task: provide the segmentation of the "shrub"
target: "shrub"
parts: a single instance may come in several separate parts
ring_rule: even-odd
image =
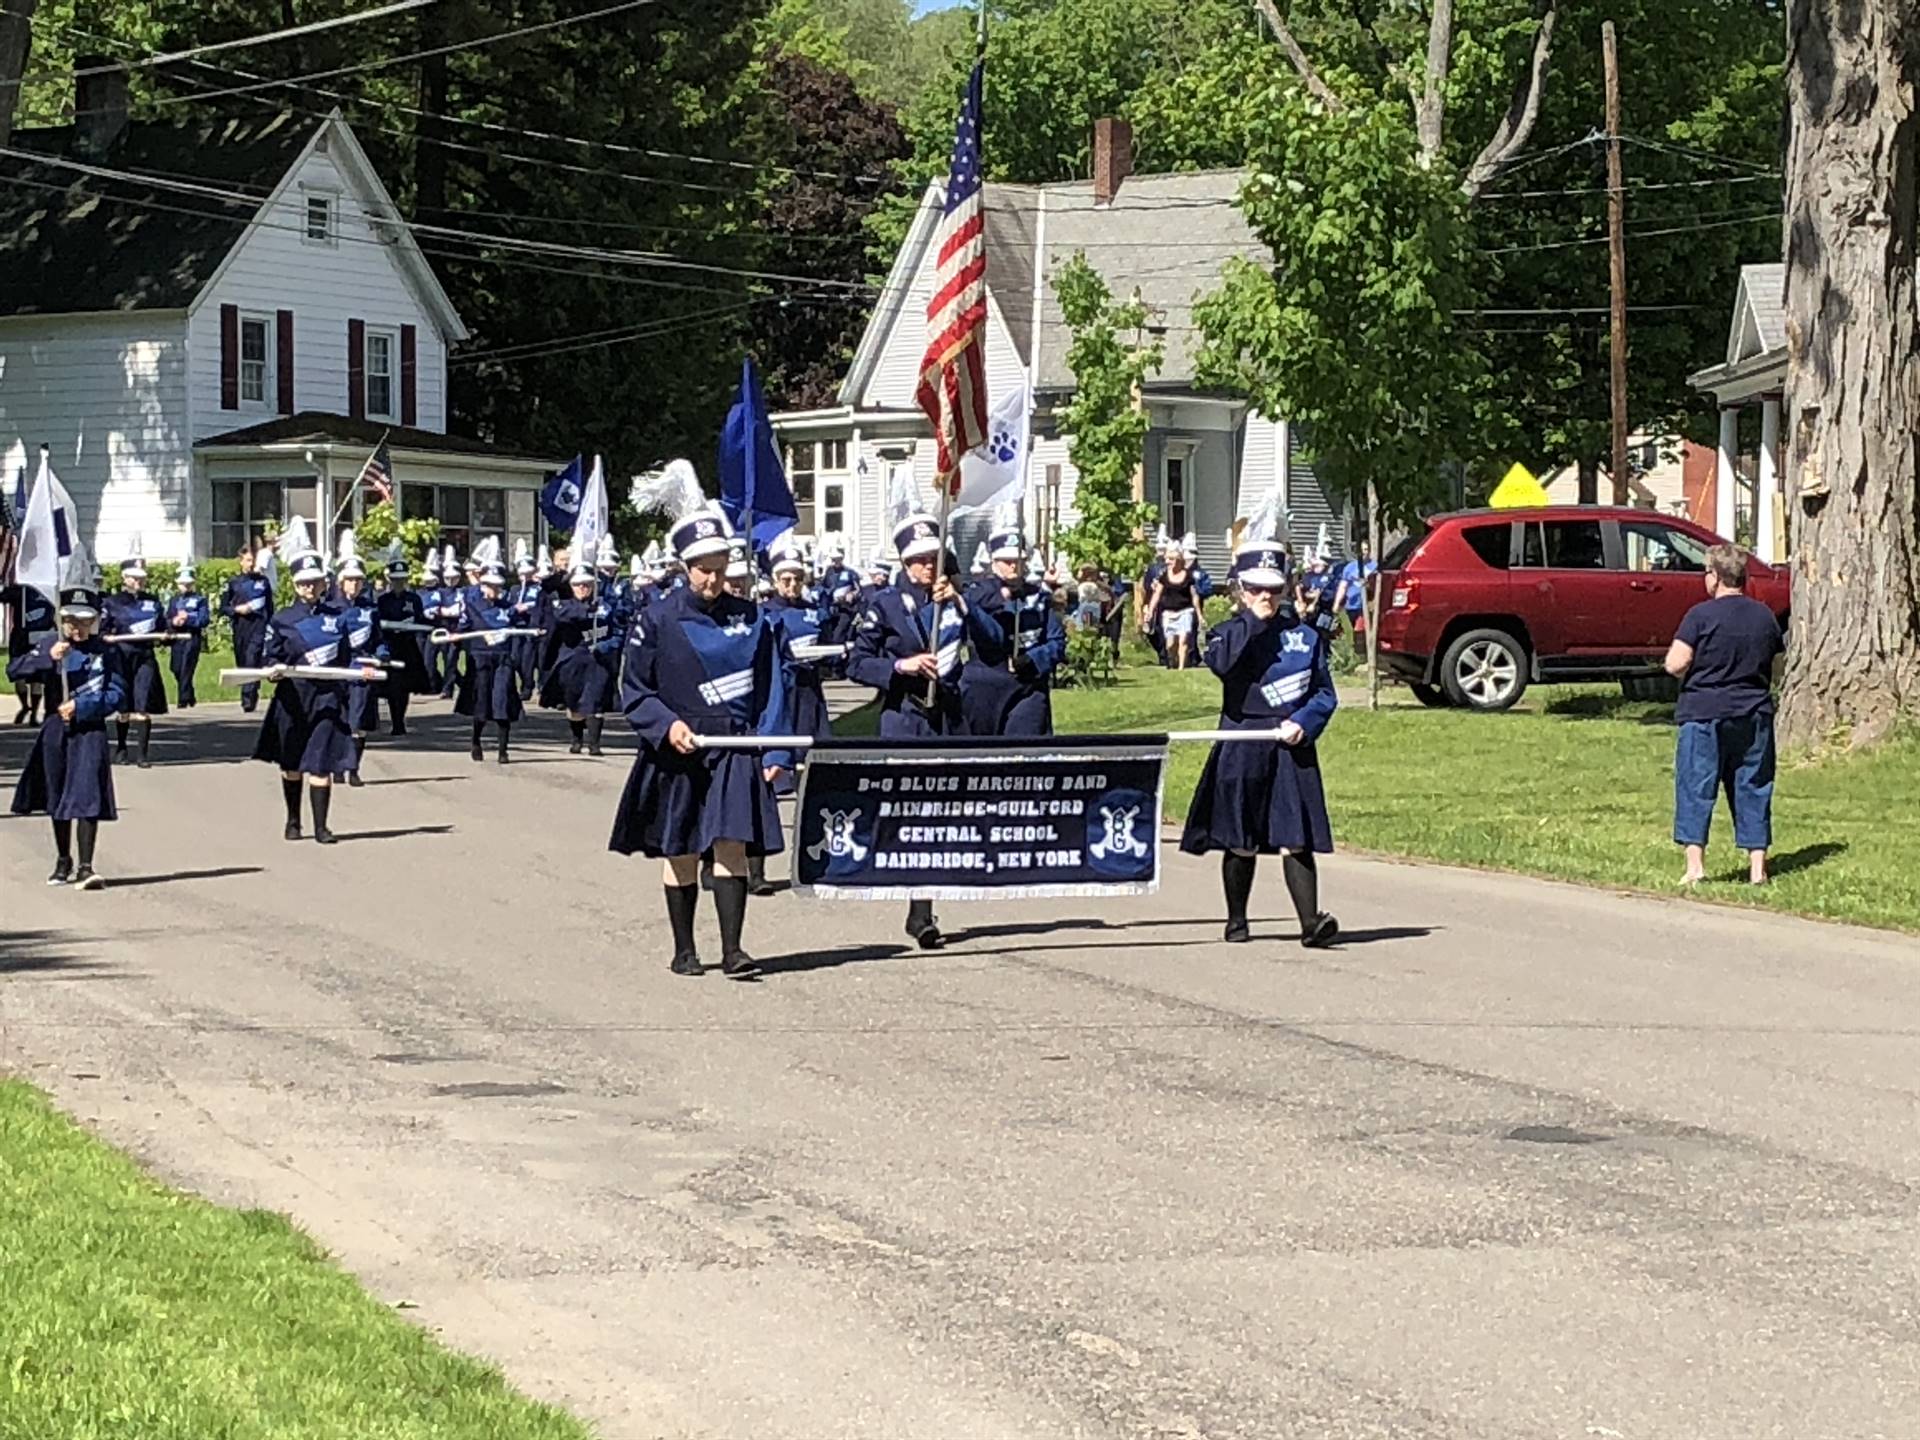
[[[1098,628],[1078,625],[1068,627],[1066,656],[1055,678],[1060,685],[1072,688],[1096,688],[1113,684],[1114,664],[1110,642]]]

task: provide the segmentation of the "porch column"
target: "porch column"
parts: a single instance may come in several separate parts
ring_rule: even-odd
[[[1722,539],[1732,540],[1735,534],[1738,439],[1740,406],[1724,405],[1720,410],[1719,443],[1717,457],[1714,530]]]
[[[1779,482],[1779,451],[1781,400],[1780,395],[1766,395],[1763,399],[1761,436],[1755,509],[1755,555],[1764,562],[1773,563],[1779,559],[1776,537],[1776,518]]]

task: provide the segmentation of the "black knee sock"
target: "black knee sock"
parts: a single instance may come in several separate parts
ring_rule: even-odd
[[[589,735],[589,746],[597,749],[601,743],[604,720],[602,716],[594,715],[588,723]]]
[[[331,786],[309,786],[308,790],[314,825],[317,832],[326,830],[330,805]]]
[[[93,861],[98,830],[98,820],[82,819],[77,822],[78,862],[81,869],[90,869]]]
[[[480,747],[486,722],[475,718],[471,725],[471,744],[476,750]]]
[[[585,734],[586,722],[583,720],[569,719],[569,725],[572,738],[576,743],[582,742]]]
[[[1317,894],[1317,865],[1312,851],[1287,852],[1283,857],[1283,871],[1285,882],[1303,929],[1310,929],[1319,912]]]
[[[510,726],[507,721],[497,721],[496,725],[498,733],[498,741],[497,752],[504,756],[508,751]]]
[[[748,897],[748,881],[743,877],[715,874],[712,887],[721,936],[723,956],[732,957],[742,952],[741,940]]]
[[[153,723],[150,717],[140,721],[139,740],[139,754],[142,759],[146,759],[149,754]]]
[[[403,693],[390,698],[391,727],[395,729],[404,729],[409,697]]]
[[[698,886],[677,886],[669,885],[664,887],[666,906],[673,935],[676,955],[692,955],[696,949],[694,934],[695,914],[699,892]]]
[[[116,720],[116,749],[122,753],[126,750],[130,727],[130,720],[123,718]]]
[[[1246,924],[1249,902],[1256,871],[1256,856],[1240,855],[1230,850],[1223,853],[1221,867],[1228,922]]]
[[[57,855],[60,860],[66,861],[71,859],[71,843],[72,821],[55,819],[51,822],[55,839]]]
[[[362,735],[354,737],[353,742],[356,758],[356,764],[363,759],[368,737]]]
[[[300,811],[302,783],[298,777],[289,780],[283,776],[282,780],[283,794],[286,810],[286,817],[288,825],[299,825],[301,817]]]

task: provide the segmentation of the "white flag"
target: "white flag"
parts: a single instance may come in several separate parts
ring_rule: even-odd
[[[69,559],[77,545],[78,516],[72,500],[53,473],[48,455],[43,447],[38,475],[27,505],[20,536],[16,567],[17,583],[41,590],[55,606],[59,604],[60,590]]]
[[[583,492],[577,521],[570,543],[574,565],[592,566],[601,539],[608,531],[608,500],[601,457],[596,454]]]
[[[1029,444],[1031,393],[1023,382],[1001,397],[990,410],[987,442],[962,458],[960,485],[952,502],[952,510],[987,509],[1023,500]]]

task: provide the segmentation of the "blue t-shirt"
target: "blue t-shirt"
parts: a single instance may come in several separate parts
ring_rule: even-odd
[[[1777,619],[1765,604],[1744,595],[1724,595],[1695,604],[1683,618],[1674,638],[1693,647],[1694,660],[1684,679],[1674,718],[1680,722],[1729,719],[1772,713],[1771,670],[1774,661],[1785,647]]]
[[[1369,560],[1365,562],[1364,570],[1358,558],[1346,562],[1340,573],[1340,580],[1347,586],[1344,604],[1349,615],[1360,615],[1365,609],[1365,587],[1362,582],[1365,577],[1370,577],[1378,571],[1377,561]]]

